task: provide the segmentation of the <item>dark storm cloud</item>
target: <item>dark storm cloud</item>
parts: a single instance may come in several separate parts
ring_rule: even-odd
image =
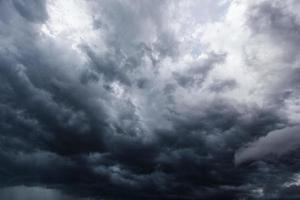
[[[253,36],[256,34],[264,37],[266,41],[271,42],[274,47],[281,50],[276,58],[276,62],[272,63],[274,65],[273,76],[277,76],[279,78],[274,78],[271,83],[272,86],[268,89],[268,93],[267,97],[269,103],[278,109],[284,107],[285,110],[296,105],[299,93],[299,66],[298,59],[300,39],[299,34],[300,27],[298,14],[293,9],[299,7],[299,2],[291,0],[286,2],[278,1],[266,1],[250,7],[248,11],[248,20],[247,22],[252,32]],[[284,135],[289,138],[289,142],[293,143],[292,135],[289,130],[293,130],[299,124],[292,122],[286,129],[278,130],[283,132],[280,137]],[[277,141],[285,142],[283,138],[278,140],[274,138],[273,142]],[[296,107],[287,112],[296,112]],[[271,139],[274,132],[270,132]],[[262,137],[260,141],[265,141]],[[266,66],[267,69],[270,66]],[[289,132],[286,135],[285,132]]]
[[[258,36],[262,38],[266,44],[272,44],[274,49],[280,50],[277,56],[275,57],[276,61],[270,63],[271,67],[266,64],[263,67],[271,69],[268,73],[277,77],[265,82],[271,85],[267,90],[266,100],[273,111],[283,110],[280,115],[291,119],[289,123],[282,121],[282,125],[274,130],[270,130],[267,135],[262,136],[258,138],[253,138],[253,141],[247,144],[235,153],[235,160],[237,164],[246,163],[251,163],[260,166],[254,176],[267,177],[273,182],[265,181],[258,183],[254,183],[265,189],[265,193],[262,198],[282,198],[293,199],[297,198],[296,185],[286,187],[283,183],[287,181],[285,177],[291,177],[298,172],[297,168],[298,164],[297,159],[299,152],[299,146],[296,138],[299,132],[298,124],[297,120],[299,116],[293,116],[293,113],[298,113],[296,103],[298,101],[299,87],[299,82],[298,78],[299,72],[298,60],[297,56],[299,52],[299,16],[295,11],[299,5],[299,2],[290,0],[292,1],[265,1],[252,5],[247,12],[247,22],[252,34],[252,39]],[[257,60],[250,60],[254,66]],[[272,174],[276,175],[266,175],[265,173]],[[272,49],[268,49],[265,51],[272,51]],[[290,190],[290,194],[286,193]]]
[[[285,117],[272,107],[266,109],[220,97],[207,101],[200,101],[195,105],[181,105],[176,95],[183,99],[192,95],[181,91],[190,91],[201,88],[202,84],[209,79],[211,71],[226,61],[227,53],[208,53],[206,58],[187,63],[183,71],[173,71],[167,76],[160,70],[166,62],[171,65],[182,59],[179,39],[169,28],[167,11],[174,9],[169,1],[143,1],[133,4],[128,1],[89,1],[93,14],[93,28],[106,36],[104,43],[109,49],[101,55],[91,43],[84,43],[77,46],[80,54],[70,47],[70,43],[41,33],[41,29],[48,18],[46,1],[0,1],[0,35],[0,163],[0,198],[19,199],[18,194],[31,199],[41,199],[41,193],[48,194],[49,199],[91,198],[100,199],[233,199],[262,197],[258,192],[262,187],[267,194],[283,195],[294,188],[290,187],[280,190],[285,177],[292,176],[299,164],[288,163],[287,157],[251,162],[247,159],[240,161],[238,166],[233,162],[237,152],[253,141],[257,149],[264,148],[265,140],[272,140],[266,149],[260,150],[259,154],[267,155],[273,149],[278,140],[287,144],[286,148],[294,150],[298,143],[289,148],[289,135],[294,135],[296,130],[289,134],[285,134],[283,141],[273,136],[274,130],[281,129],[290,132]],[[220,94],[239,85],[233,80],[221,79],[214,82],[209,89],[215,94]],[[293,70],[287,73],[284,83],[292,89],[299,82]],[[281,12],[268,10],[256,13],[260,20],[271,14]],[[265,9],[265,4],[258,4],[258,10]],[[249,16],[250,22],[256,16]],[[289,162],[297,162],[296,157]],[[72,196],[65,196],[60,191]],[[26,186],[38,186],[32,188]]]

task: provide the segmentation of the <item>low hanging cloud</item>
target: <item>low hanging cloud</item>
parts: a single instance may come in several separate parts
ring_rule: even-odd
[[[235,163],[240,164],[244,162],[251,161],[259,160],[271,155],[281,156],[290,152],[296,150],[300,147],[300,126],[295,126],[293,127],[289,127],[282,129],[269,132],[266,136],[260,138],[256,141],[248,145],[236,153],[235,158]]]
[[[298,173],[300,165],[298,156],[299,138],[299,58],[299,2],[292,0],[283,1],[277,0],[222,0],[152,1],[142,0],[134,3],[128,0],[97,1],[21,0],[0,1],[0,199],[17,199],[21,196],[39,200],[46,193],[49,200],[66,199],[223,199],[279,199],[283,196],[287,199],[297,196],[297,191],[282,184]],[[292,190],[294,195],[285,194]]]

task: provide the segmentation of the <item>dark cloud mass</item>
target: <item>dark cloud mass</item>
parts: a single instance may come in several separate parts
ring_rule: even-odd
[[[93,199],[97,200],[144,199],[300,199],[299,149],[300,119],[299,83],[300,5],[296,0],[279,0],[171,1],[92,0],[88,1],[72,0],[68,1],[50,0],[0,0],[0,200],[32,199],[61,200],[75,199],[82,200]],[[206,14],[198,14],[195,10]]]

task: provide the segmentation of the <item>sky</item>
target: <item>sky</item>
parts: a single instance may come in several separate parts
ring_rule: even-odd
[[[237,200],[300,199],[300,57],[300,1],[295,0],[79,0],[0,0],[0,200],[137,200],[142,199],[171,200],[176,199]]]

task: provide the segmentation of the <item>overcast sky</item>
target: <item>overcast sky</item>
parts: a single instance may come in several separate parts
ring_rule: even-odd
[[[280,199],[300,199],[300,11],[300,1],[295,0],[110,0],[0,0],[0,200],[126,200],[153,199],[162,200],[185,199],[209,200]]]

